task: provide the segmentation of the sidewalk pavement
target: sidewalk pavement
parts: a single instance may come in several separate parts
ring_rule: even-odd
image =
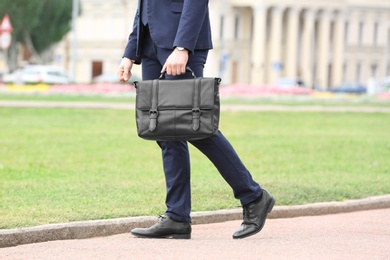
[[[134,237],[128,233],[109,236],[85,239],[59,240],[4,248],[0,248],[0,259],[5,260],[21,259],[26,260],[43,259],[47,260],[90,259],[96,260],[103,259],[209,259],[217,260],[240,259],[319,259],[352,259],[356,260],[363,259],[385,260],[390,259],[390,208],[322,215],[280,218],[268,219],[264,228],[260,233],[245,239],[237,240],[232,239],[232,234],[239,226],[242,220],[236,220],[219,223],[193,225],[192,240],[158,239],[143,239]],[[347,207],[348,211],[354,207]]]
[[[56,240],[81,239],[96,237],[110,236],[118,234],[127,233],[133,228],[138,227],[148,227],[156,222],[157,217],[149,217],[136,217],[78,222],[45,225],[28,228],[12,229],[0,230],[0,248]],[[388,195],[378,196],[355,200],[350,200],[342,202],[327,202],[293,206],[275,206],[273,211],[267,216],[271,219],[276,219],[293,218],[305,216],[317,216],[340,213],[378,209],[390,208],[390,194]],[[199,225],[240,220],[242,219],[242,209],[235,209],[201,212],[192,212],[193,226]]]

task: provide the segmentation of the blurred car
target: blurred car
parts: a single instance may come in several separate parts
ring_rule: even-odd
[[[100,75],[93,78],[92,82],[95,83],[121,83],[118,78],[117,74],[115,73],[104,73]],[[138,81],[141,79],[133,74],[129,81],[130,82]]]
[[[379,79],[378,87],[380,92],[390,92],[390,76],[388,77],[386,77],[380,80]]]
[[[268,90],[270,93],[279,94],[293,94],[304,95],[312,93],[312,90],[306,87],[302,79],[296,78],[281,78],[274,82],[275,83],[265,85],[264,88]]]
[[[120,83],[120,82],[116,73],[104,73],[100,75],[93,78],[92,81],[94,83]]]
[[[357,94],[363,94],[367,93],[367,87],[357,82],[347,82],[349,83],[344,83],[336,87],[332,88],[329,89],[330,92],[334,93],[338,93]]]
[[[52,66],[44,65],[29,65],[22,69],[17,70],[10,74],[4,75],[3,79],[4,83],[12,83],[17,85],[28,84],[36,84],[40,83],[51,84],[67,84],[71,82],[70,78],[64,70],[60,68]]]
[[[282,86],[289,87],[305,87],[304,81],[298,78],[279,78],[274,84],[274,85],[284,87]]]

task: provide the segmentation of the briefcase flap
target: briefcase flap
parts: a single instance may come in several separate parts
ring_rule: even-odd
[[[195,85],[196,84],[195,79],[184,79],[182,80],[159,80],[157,91],[157,106],[158,110],[175,109],[192,109],[194,105]],[[199,101],[200,109],[212,109],[215,105],[215,95],[218,95],[218,78],[201,78]],[[153,88],[153,80],[148,80],[144,81],[136,82],[137,94],[137,109],[144,110],[150,110],[152,106]]]

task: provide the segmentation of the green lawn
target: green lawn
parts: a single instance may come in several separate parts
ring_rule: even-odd
[[[0,108],[0,228],[24,227],[50,223],[158,214],[164,213],[165,187],[159,148],[154,142],[141,140],[136,136],[134,111],[119,110],[69,109],[30,109]],[[221,129],[234,146],[257,181],[277,198],[277,205],[291,205],[325,201],[338,201],[390,193],[390,113],[361,114],[357,113],[249,112],[222,112]],[[191,146],[193,211],[211,210],[240,207],[239,202],[234,199],[230,189],[209,161]]]
[[[258,105],[272,105],[295,106],[336,106],[359,107],[363,106],[378,107],[390,107],[390,101],[377,99],[377,98],[364,95],[336,95],[332,97],[301,96],[297,95],[295,96],[255,96],[251,97],[235,96],[223,96],[221,102],[223,104],[235,104]],[[131,92],[115,95],[104,95],[94,94],[87,95],[77,94],[71,95],[67,94],[27,93],[0,92],[0,101],[14,100],[23,101],[64,101],[83,102],[87,101],[94,102],[135,103],[135,92]]]

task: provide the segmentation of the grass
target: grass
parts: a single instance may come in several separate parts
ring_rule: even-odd
[[[154,142],[141,140],[136,136],[134,111],[81,109],[30,109],[0,108],[0,228],[4,229],[52,223],[145,215],[156,215],[164,212],[165,186],[159,148]],[[222,112],[221,129],[233,145],[256,180],[277,198],[277,205],[290,205],[326,201],[338,201],[390,193],[390,114],[384,113],[363,114],[355,113],[253,112]],[[232,191],[209,161],[191,146],[193,211],[213,210],[240,207],[239,202],[233,198]]]
[[[389,100],[381,100],[374,97],[354,95],[336,95],[331,97],[302,96],[296,95],[298,96],[255,96],[251,97],[235,96],[224,96],[221,101],[222,104],[226,104],[267,105],[300,106],[336,106],[359,107],[363,106],[378,107],[390,107],[390,103]],[[134,92],[112,95],[104,95],[94,94],[84,95],[76,94],[72,95],[66,94],[32,93],[4,92],[0,94],[0,101],[12,100],[23,101],[51,101],[94,102],[135,103],[135,94]]]

